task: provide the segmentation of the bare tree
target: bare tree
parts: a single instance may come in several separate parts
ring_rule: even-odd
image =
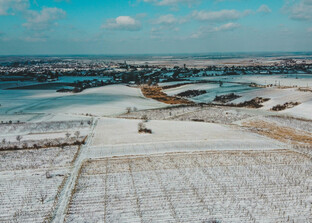
[[[148,122],[148,117],[145,113],[141,118],[144,122]]]
[[[131,111],[131,107],[127,107],[126,109],[126,113],[129,114]]]
[[[22,136],[18,135],[17,137],[16,135],[16,139],[20,144],[20,142],[22,138]]]
[[[80,131],[76,131],[74,134],[76,137],[78,139],[80,135]]]
[[[6,143],[6,139],[2,139],[2,143],[5,144]]]
[[[48,196],[46,192],[41,191],[39,195],[39,196],[38,200],[43,204],[47,197]]]
[[[65,135],[68,140],[69,138],[71,135],[71,134],[67,132]]]
[[[139,122],[141,123],[138,123],[138,131],[140,132],[147,127],[145,125],[143,122]]]

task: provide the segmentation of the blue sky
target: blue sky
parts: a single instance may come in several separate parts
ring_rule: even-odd
[[[0,55],[66,54],[164,54],[187,53],[281,51],[312,51],[312,0],[109,0],[0,0]]]

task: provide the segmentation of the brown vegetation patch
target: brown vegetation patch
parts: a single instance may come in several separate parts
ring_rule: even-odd
[[[214,102],[226,103],[234,100],[241,97],[242,96],[237,95],[233,93],[231,93],[229,94],[217,96],[215,97]]]
[[[186,98],[199,96],[200,95],[205,94],[208,92],[205,90],[189,90],[182,92],[176,95],[176,96],[181,97],[186,97]]]
[[[312,134],[309,133],[304,131],[300,131],[289,127],[285,127],[279,126],[275,124],[262,121],[249,121],[251,122],[247,122],[243,123],[244,126],[252,128],[252,130],[258,133],[266,136],[286,143],[290,142],[292,144],[303,144],[312,145]]]
[[[152,134],[152,130],[147,128],[146,127],[144,123],[142,122],[141,121],[138,125],[138,133],[145,133]]]
[[[312,88],[306,87],[301,87],[297,89],[300,91],[305,92],[312,92]]]
[[[279,86],[276,88],[281,89],[289,89],[297,87],[295,86]]]
[[[253,100],[243,102],[238,104],[228,104],[231,106],[235,107],[239,107],[256,108],[260,108],[264,106],[261,104],[270,100],[269,98],[255,97],[257,98],[251,99]]]
[[[28,150],[32,150],[43,149],[53,147],[59,147],[63,148],[67,146],[79,146],[86,143],[87,136],[83,137],[76,138],[72,137],[72,138],[66,140],[65,142],[64,139],[44,140],[30,141],[26,141],[21,143],[17,142],[13,143],[0,145],[0,151],[11,151]]]
[[[145,97],[153,99],[167,104],[191,104],[195,103],[188,100],[175,97],[169,96],[162,91],[163,90],[162,87],[157,86],[153,86],[147,87],[149,86],[140,87],[143,94]]]
[[[300,104],[299,102],[287,102],[282,105],[278,104],[278,105],[272,107],[271,110],[274,111],[281,111],[287,109],[292,108]]]

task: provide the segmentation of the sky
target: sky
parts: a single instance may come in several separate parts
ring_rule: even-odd
[[[122,54],[173,54],[196,53],[239,52],[289,52],[312,51],[312,0],[0,0],[0,55],[50,55],[101,54],[105,55]]]

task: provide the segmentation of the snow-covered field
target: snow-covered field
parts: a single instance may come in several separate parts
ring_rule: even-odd
[[[29,222],[41,222],[45,220],[55,222],[99,222],[144,222],[157,221],[200,222],[212,220],[219,220],[223,222],[251,222],[256,221],[265,222],[293,220],[305,222],[310,219],[311,203],[309,199],[312,195],[309,189],[312,181],[310,170],[312,163],[308,157],[287,149],[292,149],[287,144],[244,130],[237,126],[199,122],[179,121],[147,121],[146,126],[152,130],[153,134],[138,134],[137,129],[138,120],[110,118],[99,118],[91,124],[88,141],[83,145],[78,154],[78,147],[50,148],[36,150],[0,151],[0,174],[2,198],[0,208],[1,218],[6,221]],[[76,128],[80,125],[78,120],[65,124],[55,123],[48,128],[47,123],[31,123],[28,127],[20,126],[6,131],[32,132],[37,126],[39,132],[45,129],[52,131],[59,129]],[[300,128],[303,123],[284,120],[284,125],[294,124]],[[185,107],[190,113],[194,107]],[[52,177],[47,179],[47,171]],[[273,120],[279,122],[278,118]]]
[[[312,177],[310,159],[302,155],[284,150],[274,151],[221,151],[169,154],[162,155],[109,158],[85,162],[75,188],[75,192],[70,202],[65,222],[208,222],[214,220],[221,222],[311,222],[311,193],[310,189]]]
[[[190,90],[209,90],[214,89],[220,86],[218,84],[206,83],[201,83],[199,84],[193,84],[183,85],[179,87],[173,88],[171,88],[164,90],[165,93],[171,96],[173,96],[185,91]]]
[[[275,115],[276,112],[261,110],[245,108],[226,107],[218,106],[181,106],[179,107],[174,107],[162,109],[155,109],[138,111],[120,115],[121,118],[140,119],[144,116],[147,116],[148,119],[155,120],[167,120],[190,121],[198,121],[214,123],[228,124],[232,124],[238,121],[253,117],[268,115]]]
[[[69,93],[58,93],[54,91],[46,90],[0,90],[0,101],[1,107],[0,114],[29,113],[44,113],[79,114],[85,114],[87,113],[95,115],[104,115],[106,116],[119,114],[125,112],[127,107],[136,107],[140,109],[157,108],[167,106],[164,104],[144,97],[139,88],[133,88],[122,85],[109,85],[109,86],[87,89],[79,94]]]
[[[12,171],[30,169],[46,169],[53,168],[57,166],[58,168],[68,166],[72,161],[74,157],[78,150],[78,146],[67,146],[63,148],[53,147],[55,148],[48,148],[36,150],[31,150],[9,151],[4,151],[0,152],[0,172],[7,171]]]
[[[250,83],[254,83],[264,85],[271,85],[269,84],[280,86],[287,86],[308,87],[312,87],[312,74],[284,74],[280,75],[242,75],[228,76],[208,77],[192,78],[195,80],[209,80],[235,82]]]
[[[312,121],[310,120],[295,119],[290,117],[284,116],[267,116],[263,117],[257,117],[259,120],[259,118],[264,121],[277,124],[281,126],[292,128],[309,133],[309,132],[312,133]]]
[[[264,103],[263,102],[263,107],[261,109],[269,110],[274,106],[281,104],[281,105],[287,102],[297,102],[302,103],[304,104],[312,99],[312,93],[310,92],[304,92],[300,91],[295,88],[280,89],[278,88],[261,88],[259,89],[239,94],[243,97],[241,97],[231,102],[235,104],[250,100],[256,97],[258,97],[269,98],[270,100]],[[287,110],[283,112],[290,112],[290,110]],[[309,116],[305,117],[309,119]]]
[[[91,125],[91,121],[86,119],[84,120],[65,121],[49,122],[40,122],[10,123],[0,124],[0,140],[1,142],[0,147],[2,150],[11,149],[16,146],[17,147],[33,147],[52,146],[52,145],[56,146],[60,145],[64,143],[73,144],[77,140],[82,142],[89,133]]]
[[[206,102],[213,100],[216,95],[235,93],[243,96],[233,101],[237,103],[257,97],[271,98],[262,108],[256,109],[206,105],[170,106],[144,97],[139,88],[117,85],[88,89],[78,94],[63,93],[47,90],[0,90],[0,143],[8,148],[0,152],[0,222],[194,222],[312,222],[312,188],[311,160],[312,142],[310,137],[312,129],[311,116],[312,101],[311,92],[303,92],[293,88],[281,89],[276,87],[266,88],[252,88],[245,84],[225,83],[221,88],[216,84],[202,84],[186,85],[165,90],[166,94],[173,95],[191,89],[209,90],[207,94],[196,97],[191,100]],[[279,137],[274,137],[257,126],[242,124],[256,121],[269,123]],[[302,103],[298,106],[279,112],[269,111],[273,106],[291,101]],[[138,124],[145,114],[149,120],[145,124],[147,128],[152,130],[152,134],[138,134]],[[246,77],[245,82],[270,83],[266,79],[254,77]],[[290,127],[296,138],[292,141],[291,136],[283,134]],[[81,140],[88,136],[84,145],[73,145],[76,140]],[[22,146],[15,150],[13,144],[30,145],[29,148]],[[238,76],[228,81],[243,82]],[[48,146],[52,141],[59,142],[59,146]],[[38,148],[33,145],[42,141],[42,147]],[[308,78],[304,85],[297,83],[304,87],[311,82]],[[306,141],[300,142],[303,131]],[[126,113],[128,107],[133,109],[130,113]],[[293,118],[292,116],[304,117],[305,119]],[[301,77],[291,79],[301,81]],[[269,81],[274,81],[275,75]],[[20,143],[17,136],[21,136]]]
[[[0,222],[44,222],[49,220],[57,203],[58,196],[62,189],[62,184],[65,183],[71,164],[78,150],[78,146],[73,146],[62,148],[49,148],[38,150],[8,151],[0,151]],[[46,176],[48,172],[49,177]]]
[[[194,97],[190,98],[189,99],[195,102],[202,103],[207,103],[212,102],[217,95],[222,95],[232,93],[239,94],[253,90],[254,88],[251,87],[247,85],[238,84],[234,83],[224,83],[220,88],[219,84],[209,83],[202,83],[198,84],[193,84],[185,85],[178,87],[174,88],[170,88],[163,91],[170,96],[173,96],[186,91],[191,90],[206,90],[207,92],[208,93],[204,94]]]
[[[32,223],[36,222],[41,223],[49,220],[50,214],[52,213],[54,205],[58,192],[58,187],[62,184],[64,177],[54,177],[51,179],[46,179],[45,172],[39,171],[32,171],[31,174],[27,174],[23,173],[15,175],[11,173],[11,175],[4,178],[0,175],[0,194],[1,192],[0,201],[0,222],[26,222]]]
[[[143,144],[150,143],[155,145],[162,142],[206,142],[206,144],[219,142],[221,147],[224,141],[224,137],[226,134],[226,147],[230,144],[234,147],[237,148],[243,144],[248,144],[249,146],[262,144],[268,147],[276,148],[278,143],[266,138],[234,128],[218,124],[194,122],[164,121],[150,121],[145,125],[154,132],[151,134],[138,134],[137,125],[138,127],[139,120],[111,119],[101,119],[96,128],[92,146],[97,147],[112,145],[120,145],[127,144],[134,146],[137,144]]]
[[[286,110],[282,111],[281,113],[295,116],[310,119],[311,121],[312,117],[312,112],[311,114],[312,106],[312,100],[310,97],[310,99],[299,105],[293,108]],[[311,93],[312,95],[312,92]]]
[[[211,103],[217,95],[224,95],[234,93],[242,97],[240,97],[227,103],[232,103],[236,104],[251,100],[252,99],[258,97],[268,98],[270,100],[264,103],[261,109],[265,110],[269,110],[278,105],[282,105],[288,102],[298,102],[302,104],[290,109],[280,112],[287,114],[305,118],[312,119],[310,112],[311,111],[312,97],[312,93],[309,91],[299,91],[297,87],[291,88],[284,88],[277,86],[262,88],[254,88],[245,84],[225,83],[220,88],[219,84],[206,83],[202,84],[190,84],[164,90],[165,93],[172,96],[188,90],[206,90],[207,93],[188,99],[196,102]],[[240,77],[242,76],[234,77],[209,77],[204,79],[214,80],[219,81],[218,80],[236,82],[253,82],[253,80],[262,80],[260,81],[254,81],[259,84],[268,84],[277,80],[281,80],[278,76],[274,75],[267,78],[271,81],[262,83],[263,79],[268,76],[248,76]],[[312,86],[312,78],[307,77],[302,79],[294,79],[294,80],[299,81],[297,85],[303,87]],[[284,78],[290,81],[293,79],[289,78]],[[286,84],[283,86],[290,86]]]

